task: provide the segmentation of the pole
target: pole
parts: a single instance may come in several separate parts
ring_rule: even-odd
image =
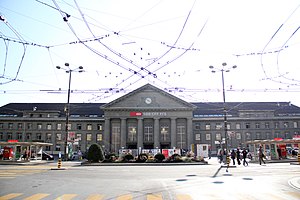
[[[68,150],[68,139],[69,123],[70,107],[70,94],[71,78],[72,70],[67,71],[69,72],[69,78],[68,95],[66,109],[66,124],[65,131],[66,129],[65,142],[65,160],[68,160],[68,154],[67,156]]]
[[[222,76],[222,80],[223,94],[223,101],[224,117],[224,134],[225,139],[224,143],[225,141],[226,156],[228,155],[228,149],[227,138],[228,140],[227,131],[228,133],[227,128],[227,114],[226,103],[225,94],[224,79],[224,69],[222,69],[221,72]]]

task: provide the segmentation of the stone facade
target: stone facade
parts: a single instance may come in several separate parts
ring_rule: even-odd
[[[72,142],[74,150],[86,151],[91,144],[98,143],[108,152],[117,152],[121,149],[167,149],[171,148],[193,150],[197,144],[209,144],[214,154],[225,138],[223,103],[188,103],[168,93],[149,84],[147,84],[107,104],[88,104],[70,104],[69,130],[68,141]],[[277,137],[288,139],[300,135],[300,108],[287,102],[260,102],[256,103],[250,102],[227,103],[227,141],[229,149],[244,145],[245,141],[257,139],[273,139]],[[46,103],[42,104],[32,103],[22,103],[18,104],[8,104],[0,108],[0,141],[16,140],[21,141],[37,141],[54,143],[52,147],[45,149],[54,154],[64,151],[64,146],[66,139],[66,118],[64,110],[65,104],[56,104]]]

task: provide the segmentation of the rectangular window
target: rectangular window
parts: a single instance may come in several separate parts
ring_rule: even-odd
[[[275,129],[278,129],[279,127],[279,122],[275,122],[274,125]]]
[[[52,134],[51,133],[47,133],[46,136],[46,142],[51,142]]]
[[[31,134],[32,133],[26,133],[26,139],[27,141],[31,141],[31,137],[32,139]]]
[[[22,140],[22,133],[17,133],[17,138],[18,140]]]
[[[36,138],[37,140],[41,140],[42,138],[42,137],[41,133],[37,133]]]
[[[231,128],[231,124],[229,123],[227,123],[227,129],[230,130]]]
[[[81,142],[82,138],[81,134],[76,134],[76,137],[79,142],[80,140]]]
[[[265,128],[268,129],[270,129],[270,125],[269,122],[266,122],[265,124]]]
[[[209,141],[211,140],[211,136],[208,132],[206,135],[206,140]]]
[[[67,125],[67,130],[72,130],[72,125],[73,124],[69,123]]]
[[[114,152],[118,152],[118,150],[120,147],[120,124],[118,123],[113,123],[112,126],[112,131],[111,136],[112,134],[111,141],[112,149]]]
[[[4,124],[2,123],[0,123],[0,129],[4,129]]]
[[[61,146],[60,145],[56,145],[55,150],[56,151],[61,151]]]
[[[133,142],[137,141],[137,134],[136,127],[131,125],[131,126],[128,127],[128,140],[129,142]]]
[[[284,122],[283,126],[284,124],[284,128],[288,128],[289,126],[289,122]]]
[[[22,130],[23,126],[23,123],[18,123],[18,130]]]
[[[145,124],[144,129],[144,141],[147,142],[152,142],[153,140],[153,128],[152,124]]]
[[[77,130],[82,130],[82,125],[80,124],[75,125],[77,126]]]
[[[246,140],[251,140],[251,134],[250,133],[246,133]]]
[[[241,133],[236,133],[236,139],[241,140]]]
[[[47,124],[47,130],[51,130],[52,128],[52,124]]]
[[[260,132],[257,132],[256,134],[256,138],[254,138],[258,140],[261,139],[261,135]]]
[[[195,123],[195,130],[200,130],[200,123]]]
[[[0,136],[0,140],[1,140],[5,139],[3,137],[3,133],[1,131]]]
[[[62,139],[62,134],[61,133],[57,133],[56,136],[56,141],[61,141]]]
[[[102,139],[102,135],[103,134],[99,133],[97,135],[97,140],[98,142],[102,141],[103,137]]]
[[[201,134],[195,134],[195,139],[196,141],[200,141],[201,139]]]
[[[210,130],[211,128],[211,126],[208,122],[205,126],[206,131],[207,130]]]
[[[87,141],[92,141],[92,134],[91,133],[87,133],[86,138]]]
[[[216,140],[219,141],[221,140],[221,133],[216,133]]]
[[[97,130],[101,130],[100,131],[103,129],[102,124],[97,124]]]
[[[258,122],[255,123],[255,128],[258,129],[260,129],[260,123]]]
[[[13,129],[13,123],[8,123],[8,129]]]
[[[161,137],[161,141],[168,141],[169,139],[169,129],[168,125],[162,125],[160,131]]]
[[[57,130],[61,130],[62,129],[62,125],[60,124],[61,123],[57,124]]]
[[[12,137],[12,133],[7,133],[7,136],[8,140],[14,139]]]
[[[42,129],[42,124],[40,123],[37,124],[37,129],[40,130]]]
[[[236,123],[236,129],[241,129],[241,124],[240,123]]]
[[[216,130],[218,130],[222,129],[222,127],[221,123],[216,123],[216,128],[215,126]]]
[[[33,126],[32,123],[27,123],[27,129],[30,130],[31,130]]]
[[[182,149],[186,144],[186,139],[185,134],[186,136],[186,130],[184,125],[177,125],[177,146],[181,148]]]
[[[250,129],[250,123],[245,123],[245,125],[246,129]]]
[[[297,122],[293,122],[293,126],[294,128],[298,128],[298,123]]]
[[[87,124],[87,130],[92,130],[92,124]]]

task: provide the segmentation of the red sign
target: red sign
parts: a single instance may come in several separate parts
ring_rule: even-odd
[[[130,112],[130,116],[142,116],[144,114],[141,112]]]
[[[19,141],[17,140],[8,140],[8,142],[12,143],[17,142]]]

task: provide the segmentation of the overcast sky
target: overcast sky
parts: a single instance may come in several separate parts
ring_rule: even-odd
[[[222,102],[222,84],[221,71],[223,62],[228,63],[224,70],[231,69],[224,74],[225,81],[226,101],[231,102],[249,101],[290,102],[300,106],[300,42],[300,20],[300,1],[295,0],[138,0],[15,0],[0,0],[0,106],[10,103],[26,103],[30,102],[49,103],[54,102],[63,103],[67,102],[67,95],[69,76],[61,69],[56,69],[56,66],[65,67],[65,63],[69,63],[72,70],[81,66],[85,69],[83,73],[72,72],[70,102],[87,103],[107,103],[147,83],[151,84],[189,102]],[[210,64],[217,69],[217,73],[211,73]],[[238,68],[232,69],[235,64]]]

